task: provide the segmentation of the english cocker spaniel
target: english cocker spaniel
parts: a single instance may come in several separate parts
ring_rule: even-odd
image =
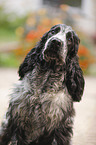
[[[19,74],[20,78],[19,82],[14,89],[11,98],[9,105],[8,111],[6,115],[7,119],[7,123],[3,123],[3,126],[1,131],[0,140],[0,145],[9,145],[7,144],[14,145],[71,145],[72,128],[73,120],[75,113],[73,106],[73,102],[80,101],[83,93],[84,87],[84,81],[83,74],[78,62],[78,55],[77,55],[79,43],[79,39],[76,33],[72,29],[71,27],[64,24],[59,24],[52,27],[48,32],[44,34],[37,46],[30,51],[27,55],[25,59],[19,68]]]

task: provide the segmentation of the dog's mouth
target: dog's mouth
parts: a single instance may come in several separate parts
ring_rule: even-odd
[[[63,46],[63,43],[60,39],[54,38],[53,39],[49,41],[44,52],[44,57],[46,60],[47,61],[54,59],[60,59],[60,52]]]

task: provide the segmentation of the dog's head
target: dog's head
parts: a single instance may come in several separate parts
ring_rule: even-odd
[[[79,40],[78,36],[76,34],[72,29],[71,27],[64,24],[59,24],[54,26],[49,30],[49,31],[45,33],[41,39],[41,40],[36,46],[36,47],[31,50],[27,55],[25,59],[21,65],[20,64],[19,70],[19,74],[20,78],[23,78],[27,72],[29,72],[33,70],[36,65],[37,64],[43,66],[43,70],[44,69],[51,63],[49,62],[55,62],[55,64],[60,65],[66,64],[66,62],[68,59],[68,58],[70,59],[76,55],[78,50]],[[52,66],[53,68],[53,65]]]
[[[43,59],[44,59],[48,62],[53,60],[57,60],[57,62],[61,63],[65,63],[66,61],[66,57],[72,57],[76,55],[78,50],[79,40],[78,36],[77,35],[72,29],[71,27],[64,24],[58,24],[60,25],[56,25],[51,28],[49,32],[48,32],[42,37],[47,39],[46,40],[46,41],[43,47],[43,53],[42,51]]]

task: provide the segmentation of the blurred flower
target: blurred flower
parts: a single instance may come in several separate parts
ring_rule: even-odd
[[[43,8],[41,9],[37,12],[38,15],[43,16],[47,14],[47,10]]]
[[[24,28],[22,27],[18,27],[16,30],[16,35],[21,36],[22,36],[24,32]]]
[[[89,66],[90,66],[90,64],[94,62],[94,58],[91,54],[87,47],[86,47],[82,45],[80,45],[79,48],[78,52],[79,58],[79,62],[81,67],[85,72]]]
[[[51,22],[51,21],[48,17],[44,17],[40,20],[40,24],[45,26],[49,26]]]
[[[35,30],[31,30],[26,36],[26,41],[31,41],[38,38],[38,34]]]
[[[13,50],[13,52],[15,55],[16,56],[20,56],[24,55],[23,50],[23,48],[22,47],[18,47],[18,48]]]
[[[63,5],[60,5],[61,10],[65,11],[65,12],[69,10],[69,6],[65,4],[61,4]]]
[[[36,18],[34,17],[29,17],[26,22],[27,25],[30,26],[35,26],[36,24]]]

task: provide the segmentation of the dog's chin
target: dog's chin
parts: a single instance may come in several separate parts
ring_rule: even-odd
[[[50,49],[51,48],[47,48],[44,52],[44,57],[46,61],[55,60],[53,59],[58,59],[59,57],[58,52],[55,51]]]
[[[55,61],[56,63],[56,65],[62,65],[66,62],[62,61],[64,60],[62,56],[61,57],[60,53],[53,51],[51,51],[47,49],[44,53],[44,58],[46,62],[50,62]]]

